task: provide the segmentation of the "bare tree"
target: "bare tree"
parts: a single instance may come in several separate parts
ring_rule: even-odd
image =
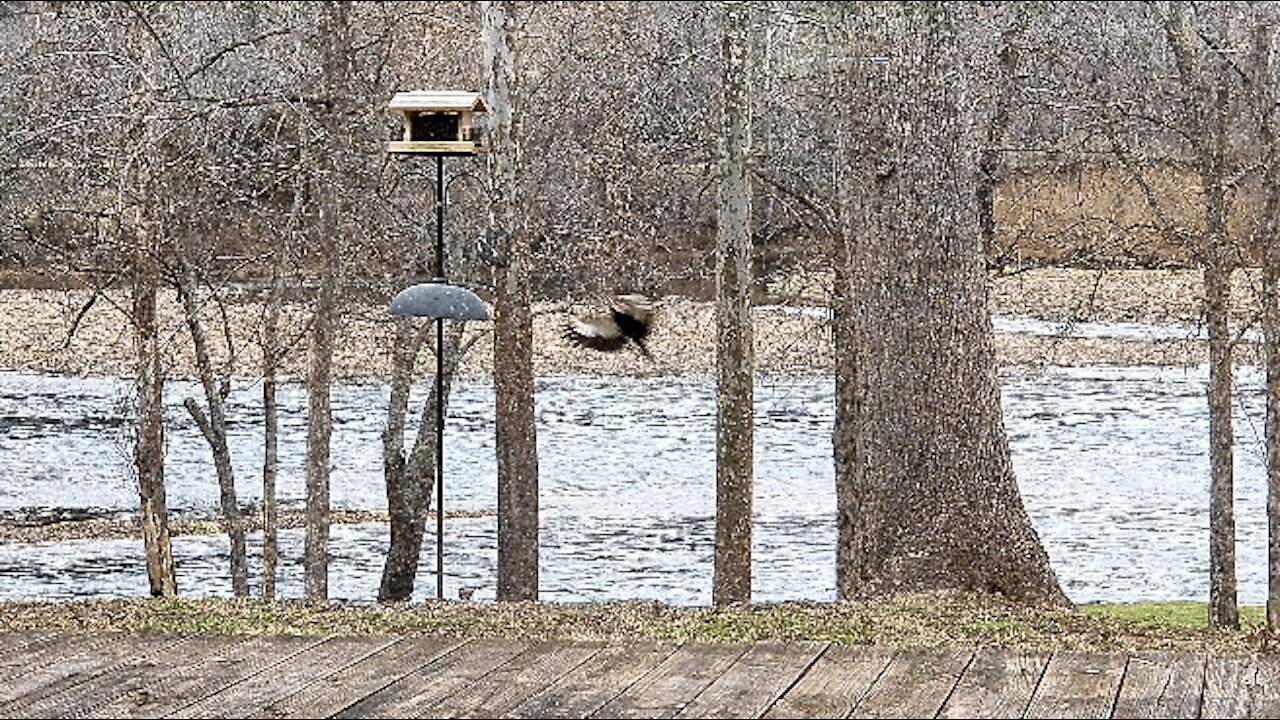
[[[319,28],[323,87],[326,109],[319,116],[319,126],[330,151],[303,156],[302,163],[315,163],[317,171],[311,176],[318,203],[318,216],[310,237],[318,250],[321,267],[316,301],[311,321],[307,380],[308,404],[306,536],[304,551],[304,594],[309,599],[326,599],[328,594],[330,443],[332,431],[331,391],[338,285],[343,263],[339,243],[340,187],[337,176],[342,167],[337,157],[342,135],[350,130],[346,127],[353,59],[353,41],[350,20],[351,2],[330,0],[322,4]]]
[[[443,346],[434,350],[443,353],[445,360],[441,384],[444,394],[438,398],[435,382],[423,406],[417,435],[409,455],[405,454],[405,428],[415,361],[434,323],[426,323],[416,328],[409,319],[397,320],[397,327],[387,424],[383,431],[384,471],[390,521],[390,543],[379,592],[379,602],[410,600],[414,587],[426,522],[431,502],[437,455],[436,403],[441,400],[446,408],[459,361],[465,352],[462,346],[463,323],[453,322],[448,324]]]
[[[1275,18],[1255,11],[1249,18],[1251,48],[1248,65],[1251,71],[1243,73],[1247,102],[1257,135],[1262,193],[1261,215],[1256,224],[1251,248],[1262,267],[1262,306],[1263,354],[1266,366],[1266,414],[1265,423],[1268,537],[1268,589],[1266,607],[1267,629],[1273,634],[1280,633],[1280,134],[1277,130],[1276,86],[1278,82],[1274,43]]]
[[[1173,70],[1168,88],[1159,88],[1168,98],[1146,110],[1124,94],[1138,92],[1136,84],[1119,83],[1108,102],[1106,131],[1113,153],[1135,182],[1159,232],[1174,246],[1186,248],[1203,270],[1204,314],[1209,337],[1209,383],[1210,527],[1209,548],[1210,582],[1210,624],[1215,627],[1238,628],[1234,504],[1233,357],[1236,340],[1230,327],[1232,274],[1242,261],[1229,226],[1234,189],[1244,165],[1234,138],[1240,99],[1239,74],[1224,51],[1230,42],[1233,9],[1229,6],[1197,6],[1182,2],[1150,4],[1151,15],[1134,14],[1131,23],[1153,22]],[[1152,154],[1132,147],[1136,142],[1152,148],[1160,137],[1172,138],[1165,163],[1155,165],[1186,169],[1198,184],[1199,201],[1187,207],[1162,195],[1144,161]],[[1142,90],[1144,104],[1152,89]],[[1121,135],[1138,136],[1126,141]]]
[[[197,366],[208,410],[207,415],[194,397],[187,397],[183,403],[212,450],[219,487],[220,505],[230,544],[230,564],[233,592],[236,597],[247,597],[249,593],[246,548],[245,522],[237,500],[230,450],[227,437],[224,401],[230,389],[230,377],[217,378],[210,355],[208,336],[200,316],[201,306],[195,268],[182,258],[184,267],[178,279],[178,290],[187,324],[192,337]]]
[[[156,313],[156,300],[159,283],[154,230],[145,214],[144,203],[135,208],[134,227],[138,243],[133,271],[133,299],[132,314],[135,330],[137,413],[137,437],[135,443],[135,464],[142,507],[142,524],[151,594],[155,596],[174,597],[177,593],[176,572],[169,533],[164,476],[163,399],[164,373],[161,361]]]
[[[849,354],[838,357],[840,382],[856,381],[850,402],[843,402],[836,450],[839,517],[837,580],[841,598],[943,589],[998,592],[1021,601],[1067,603],[1021,502],[1004,430],[987,293],[984,241],[975,193],[979,180],[980,135],[981,63],[993,61],[992,32],[980,7],[923,2],[907,6],[859,7],[862,23],[852,37],[866,38],[867,46],[855,47],[849,87],[865,116],[864,139],[850,152],[849,195],[858,199],[845,240],[850,264],[835,301],[848,320],[835,324],[836,331],[854,333],[853,341],[836,341]]]
[[[151,595],[173,597],[177,594],[176,572],[169,533],[164,475],[164,441],[163,396],[165,375],[162,363],[156,308],[160,277],[159,257],[161,244],[151,213],[155,201],[153,159],[143,153],[156,151],[156,134],[146,114],[154,110],[154,96],[148,90],[133,105],[136,138],[143,151],[134,156],[136,189],[133,230],[137,243],[134,256],[132,318],[135,330],[137,414],[137,436],[135,442],[135,464],[142,507],[142,523]],[[154,71],[156,51],[146,16],[134,9],[129,36],[131,48],[140,60],[139,66],[145,72]],[[141,78],[144,85],[151,79]],[[127,178],[123,185],[130,186]]]
[[[719,190],[719,227],[716,258],[717,276],[717,426],[716,541],[713,604],[750,602],[753,477],[753,388],[754,374],[751,296],[753,274],[752,251],[752,185],[748,168],[751,149],[751,93],[749,60],[751,16],[751,3],[726,3],[722,58],[724,78],[722,89],[724,157]]]

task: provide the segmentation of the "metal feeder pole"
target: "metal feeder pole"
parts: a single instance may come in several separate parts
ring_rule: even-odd
[[[444,473],[443,469],[444,457],[443,434],[444,430],[443,389],[444,360],[443,355],[443,318],[436,318],[436,325],[436,458],[437,526],[437,599],[444,600]],[[444,180],[444,155],[438,155],[436,184],[437,236],[435,266],[435,274],[440,283],[444,283],[444,229],[446,196]]]

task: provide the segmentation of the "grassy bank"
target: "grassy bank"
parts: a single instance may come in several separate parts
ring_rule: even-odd
[[[1223,654],[1270,650],[1261,608],[1243,608],[1240,632],[1209,631],[1204,603],[1093,604],[1073,610],[1016,606],[996,598],[968,595],[925,596],[872,603],[787,603],[724,608],[681,608],[642,602],[591,604],[427,602],[390,606],[338,603],[312,604],[295,601],[265,602],[258,600],[132,600],[0,603],[0,631],[86,630],[187,633],[325,635],[366,634],[418,635],[437,634],[459,637],[493,637],[736,642],[807,640],[917,647],[989,645],[1044,650],[1119,651],[1190,651]]]

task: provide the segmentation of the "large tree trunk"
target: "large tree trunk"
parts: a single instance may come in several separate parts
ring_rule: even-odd
[[[220,506],[228,535],[230,551],[230,565],[233,593],[236,597],[247,597],[249,593],[246,551],[245,524],[237,499],[229,447],[227,439],[224,403],[225,379],[222,388],[218,386],[209,352],[207,335],[199,315],[199,306],[196,295],[197,287],[194,269],[187,267],[177,286],[193,343],[198,370],[209,411],[207,416],[193,397],[186,398],[184,404],[211,448],[219,487]]]
[[[156,302],[159,280],[158,264],[155,258],[157,246],[153,232],[143,210],[138,208],[136,216],[137,248],[133,269],[134,276],[132,310],[135,333],[137,424],[134,458],[141,504],[141,517],[151,596],[176,597],[176,573],[168,524],[164,471],[163,399],[164,378],[161,362],[156,312]]]
[[[390,543],[379,592],[379,602],[410,600],[413,593],[427,518],[431,504],[437,452],[437,418],[435,412],[438,394],[434,383],[424,406],[416,440],[407,460],[404,451],[404,438],[413,367],[428,330],[435,328],[435,323],[426,324],[416,333],[410,320],[398,320],[387,425],[383,433],[384,455],[384,472],[390,522]],[[461,353],[462,323],[449,323],[444,339],[443,405],[446,409]]]
[[[752,198],[748,165],[751,148],[751,98],[748,61],[750,46],[750,3],[732,3],[727,9],[722,52],[723,84],[722,108],[725,157],[720,183],[717,255],[717,355],[716,536],[712,601],[716,605],[751,601],[751,559],[753,479],[753,385],[754,363],[751,317],[752,249]]]
[[[958,37],[958,23],[975,8],[930,3],[899,6],[877,35],[894,39],[892,55],[867,59],[856,71],[865,73],[879,122],[850,162],[867,170],[860,178],[863,202],[847,251],[851,263],[839,290],[836,331],[855,335],[837,340],[840,383],[856,383],[838,390],[841,411],[855,414],[841,420],[836,449],[839,512],[838,585],[841,598],[939,590],[996,592],[1017,600],[1068,604],[1021,502],[1005,434],[988,300],[984,240],[975,195],[979,146],[973,90],[964,80],[976,80]]]
[[[482,2],[485,66],[488,74],[487,125],[491,145],[489,157],[493,194],[490,236],[495,240],[494,353],[493,365],[498,485],[498,601],[537,600],[539,568],[539,504],[532,347],[531,289],[533,242],[521,218],[518,194],[520,179],[519,155],[518,60],[515,44],[514,2]]]

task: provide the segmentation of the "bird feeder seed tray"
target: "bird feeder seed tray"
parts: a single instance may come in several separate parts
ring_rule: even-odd
[[[387,149],[391,153],[443,155],[472,155],[484,151],[478,116],[487,110],[480,93],[465,91],[414,91],[396,93],[389,104],[389,109],[401,113],[403,120],[403,136],[401,140],[388,142]]]

